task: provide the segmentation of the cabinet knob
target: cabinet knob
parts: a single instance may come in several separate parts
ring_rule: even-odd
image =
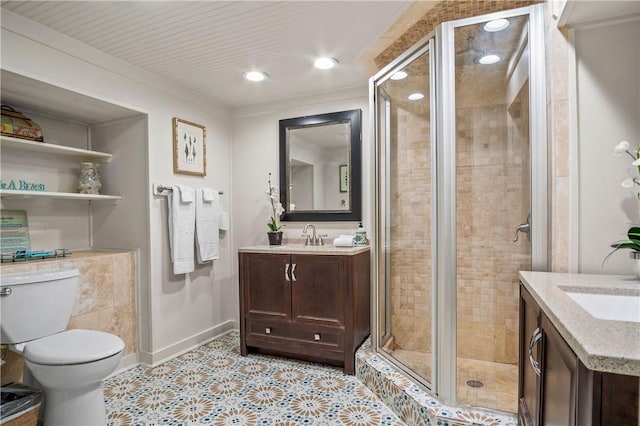
[[[320,341],[321,339],[321,334],[317,333],[315,334],[314,335],[314,340],[316,341]]]
[[[271,327],[267,327],[266,329],[265,327],[265,334],[271,334]]]

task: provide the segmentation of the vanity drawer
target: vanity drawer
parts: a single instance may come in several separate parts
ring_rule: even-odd
[[[301,326],[287,322],[254,320],[246,319],[247,346],[263,346],[266,341],[273,342],[277,342],[275,347],[279,347],[285,350],[284,346],[306,347],[318,349],[327,349],[343,351],[344,347],[344,332],[342,329],[323,326],[319,326],[305,325]],[[267,346],[272,347],[272,343]]]

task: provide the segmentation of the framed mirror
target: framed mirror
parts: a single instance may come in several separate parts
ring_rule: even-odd
[[[280,219],[284,221],[361,221],[361,109],[279,120],[280,193],[281,201],[285,211]]]

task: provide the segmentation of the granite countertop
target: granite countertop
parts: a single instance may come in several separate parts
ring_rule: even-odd
[[[633,277],[623,276],[576,274],[521,271],[520,277],[523,284],[578,357],[586,367],[593,370],[627,375],[640,376],[640,323],[635,322],[599,319],[592,316],[576,302],[567,295],[564,290],[589,293],[616,295],[640,295],[640,282]]]
[[[332,245],[316,246],[306,246],[302,244],[288,244],[284,245],[262,245],[246,247],[243,247],[238,250],[241,253],[267,253],[300,254],[334,255],[355,255],[361,253],[368,252],[370,248],[367,246],[341,247],[336,247]]]

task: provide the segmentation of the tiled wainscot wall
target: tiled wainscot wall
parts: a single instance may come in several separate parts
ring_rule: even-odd
[[[118,335],[125,343],[123,358],[128,356],[135,357],[138,347],[135,291],[136,285],[136,253],[131,251],[84,250],[75,252],[64,258],[14,263],[5,263],[0,266],[0,274],[7,274],[52,269],[78,268],[80,275],[80,281],[71,318],[68,325],[68,329],[82,328],[102,331]],[[0,369],[1,380],[2,384],[21,380],[24,359],[19,355],[3,349],[6,354],[5,363]]]

